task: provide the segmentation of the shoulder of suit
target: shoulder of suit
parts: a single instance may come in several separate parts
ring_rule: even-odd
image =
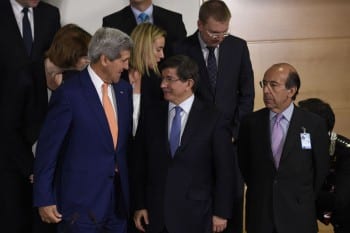
[[[182,14],[174,11],[169,10],[159,6],[155,5],[153,5],[155,11],[156,9],[157,13],[160,13],[165,14],[171,16],[182,17]]]
[[[41,8],[44,9],[48,9],[52,10],[59,11],[58,7],[55,6],[51,4],[41,1],[40,1],[37,7],[36,7],[37,9]]]
[[[107,19],[116,17],[120,17],[122,18],[126,16],[124,15],[128,15],[131,11],[131,10],[130,6],[127,6],[122,9],[118,11],[105,16],[102,18]]]
[[[337,145],[341,146],[345,148],[349,148],[350,150],[350,139],[349,139],[344,136],[337,134],[337,138],[336,139]]]

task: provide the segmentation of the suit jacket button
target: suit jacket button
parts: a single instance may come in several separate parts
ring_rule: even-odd
[[[276,184],[279,182],[275,179],[273,183]]]

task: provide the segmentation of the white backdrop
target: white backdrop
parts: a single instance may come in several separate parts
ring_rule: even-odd
[[[60,9],[61,17],[61,24],[63,25],[69,23],[75,23],[91,33],[94,33],[98,28],[102,26],[102,18],[107,15],[121,9],[129,4],[129,0],[60,0],[44,0],[56,6]],[[180,13],[183,15],[183,19],[186,26],[187,33],[191,34],[197,29],[196,22],[197,22],[199,7],[202,0],[154,0],[153,3],[163,7]]]

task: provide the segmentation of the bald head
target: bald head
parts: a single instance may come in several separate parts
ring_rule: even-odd
[[[298,74],[296,69],[291,64],[285,63],[277,63],[268,68],[264,75],[265,78],[268,75],[273,75],[277,77],[279,77],[286,80],[285,83],[285,87],[288,89],[296,87],[296,91],[291,100],[295,100],[297,95],[300,88],[300,79],[299,74]]]
[[[300,81],[299,76],[296,70],[292,65],[285,63],[279,63],[273,65],[265,72],[263,80],[261,83],[261,87],[263,88],[263,94],[265,106],[274,112],[279,113],[285,110],[295,99],[299,89],[300,85]]]

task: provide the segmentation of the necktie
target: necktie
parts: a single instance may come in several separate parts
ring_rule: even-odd
[[[144,13],[139,14],[138,18],[142,24],[143,23],[150,21],[149,20],[149,15],[143,12]]]
[[[30,24],[28,17],[28,13],[29,9],[26,7],[22,9],[23,14],[22,25],[23,40],[28,53],[30,55],[32,47],[33,38],[32,37],[32,32]]]
[[[113,139],[114,146],[115,148],[117,144],[118,134],[118,127],[117,122],[116,115],[113,108],[111,101],[108,95],[108,84],[106,83],[105,82],[102,86],[102,102],[103,106],[107,119],[112,137]]]
[[[215,51],[215,47],[206,46],[209,52],[207,60],[207,66],[210,83],[213,90],[215,90],[216,83],[217,69],[216,59],[214,51]]]
[[[282,114],[278,114],[274,117],[275,119],[275,121],[272,128],[271,138],[272,144],[271,146],[274,160],[275,164],[275,167],[278,168],[282,152],[283,145],[282,140],[283,142],[283,130],[281,124],[281,120],[283,119],[283,115]]]
[[[170,139],[169,137],[171,155],[174,156],[175,153],[179,145],[180,140],[181,128],[181,117],[180,113],[182,112],[182,108],[178,106],[176,106],[175,109],[175,115],[172,122],[170,134]]]

